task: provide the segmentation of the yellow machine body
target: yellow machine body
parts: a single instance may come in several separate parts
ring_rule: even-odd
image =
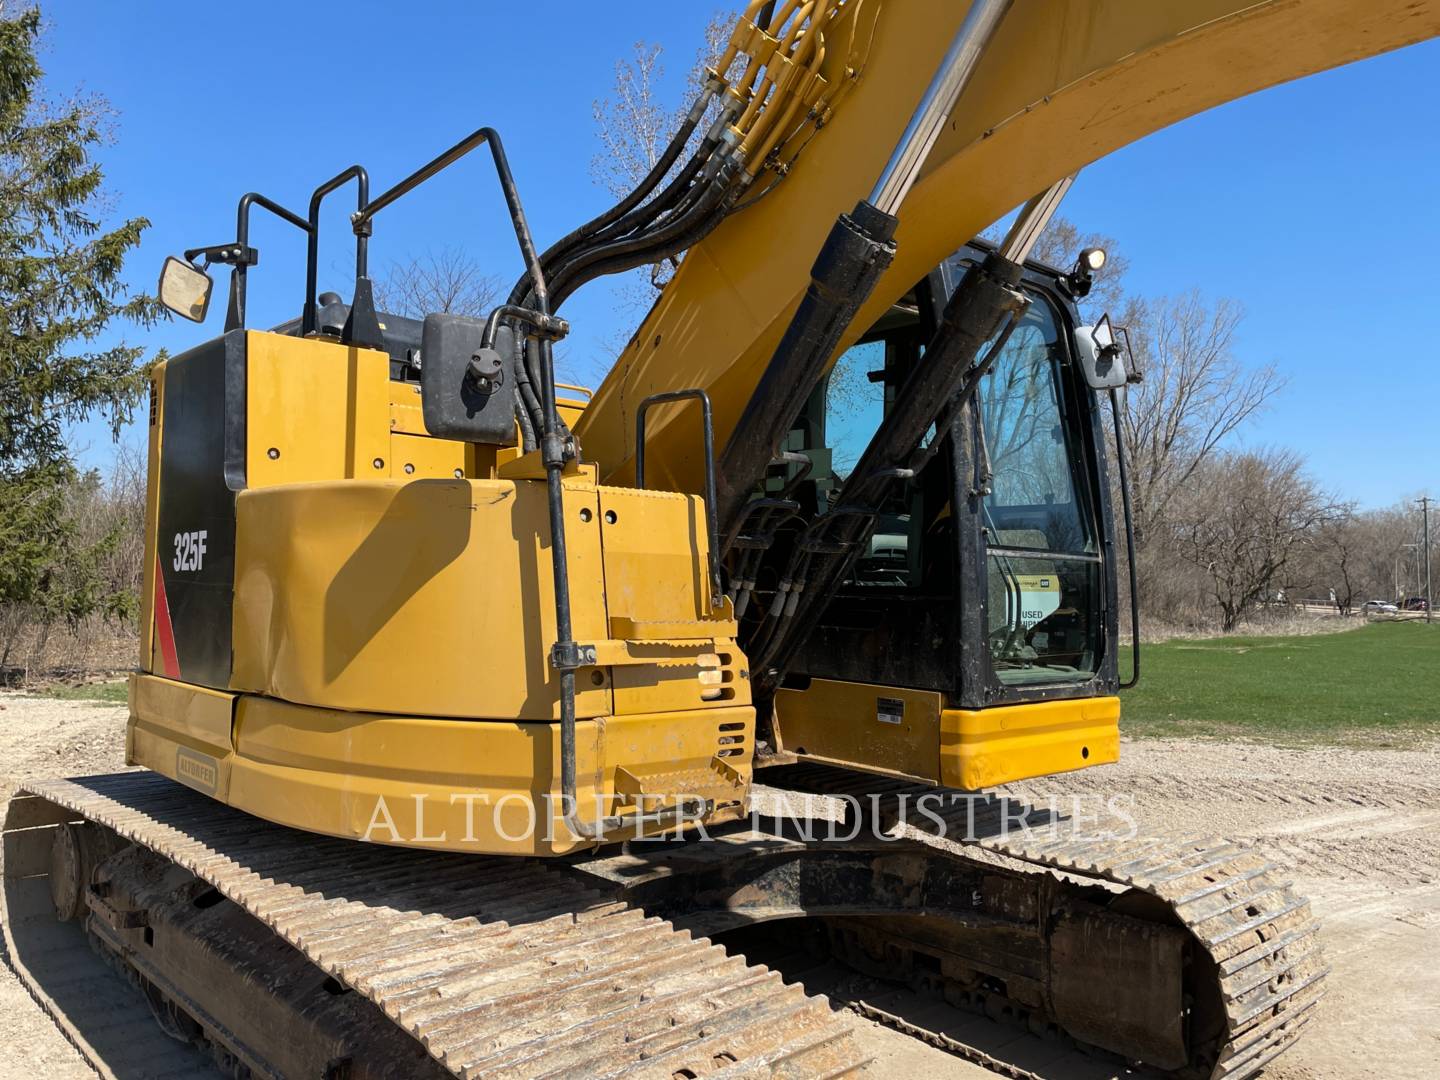
[[[515,445],[470,444],[429,437],[414,382],[392,381],[385,354],[317,339],[236,330],[226,335],[205,394],[193,384],[201,366],[189,353],[157,368],[152,409],[142,672],[133,679],[129,758],[268,819],[339,835],[480,851],[558,854],[579,843],[563,830],[512,841],[511,809],[479,829],[457,815],[513,797],[536,803],[557,791],[557,681],[546,654],[555,640],[543,467]],[[591,401],[561,398],[588,464],[569,466],[563,483],[575,636],[596,646],[595,664],[577,672],[578,790],[608,812],[689,791],[705,794],[711,821],[744,813],[755,748],[755,716],[733,614],[710,596],[695,410],[676,404],[653,410],[647,442],[653,492],[632,489],[636,403],[653,393],[703,386],[714,403],[716,445],[723,446],[809,281],[809,267],[829,225],[868,193],[968,7],[953,0],[850,0],[824,28],[827,49],[806,94],[826,90],[823,120],[774,192],[698,241]],[[1012,5],[899,213],[896,259],[840,343],[843,350],[934,265],[1008,210],[1084,164],[1172,122],[1267,86],[1440,33],[1440,5],[1431,0],[1186,0],[1030,0]],[[935,693],[820,679],[775,699],[774,752],[969,789],[1116,760],[1119,708],[1112,697],[949,710]],[[225,529],[224,577],[190,587],[184,579]],[[187,485],[211,500],[205,523],[178,528],[166,502],[188,498]],[[204,492],[203,455],[226,488]]]
[[[1162,127],[1256,91],[1440,34],[1440,2],[1428,0],[1019,0],[1010,6],[898,214],[895,259],[839,343],[838,356],[932,268],[995,221],[1062,177]],[[810,266],[833,221],[867,196],[970,6],[962,0],[868,0],[846,4],[826,31],[822,74],[827,86],[845,88],[823,127],[812,133],[783,183],[745,212],[733,215],[693,247],[604,380],[576,431],[610,482],[622,482],[633,470],[634,424],[629,402],[683,386],[705,386],[713,401],[716,445],[724,445],[810,282]],[[674,406],[656,414],[646,431],[655,484],[698,491],[702,467],[692,414]]]
[[[166,401],[167,367],[200,362],[187,355],[155,371],[143,671],[132,677],[128,759],[269,820],[332,835],[456,850],[527,855],[560,855],[582,844],[560,821],[558,688],[547,650],[556,637],[544,482],[519,450],[463,444],[426,435],[414,385],[390,381],[386,355],[329,341],[245,332],[245,484],[233,493],[235,543],[228,668],[221,686],[190,683],[167,636],[178,633],[156,571],[173,546],[159,529],[166,425],[187,422],[179,403]],[[669,805],[681,794],[708,800],[707,825],[745,815],[756,747],[748,673],[726,600],[711,608],[705,507],[695,495],[599,485],[594,467],[581,465],[563,483],[575,638],[597,644],[596,664],[577,671],[577,794],[582,820]],[[1070,701],[974,714],[940,710],[936,694],[818,681],[807,691],[784,691],[778,711],[782,753],[970,788],[1114,760],[1118,711]],[[907,719],[900,726],[874,723],[876,695],[905,698]]]
[[[376,842],[450,850],[521,855],[560,855],[581,846],[560,819],[559,790],[559,727],[548,723],[465,720],[320,708],[292,704],[256,695],[223,693],[147,675],[135,675],[131,684],[131,718],[127,742],[128,758],[259,817],[311,831]],[[717,806],[705,821],[711,825],[743,816],[751,765],[753,710],[739,706],[588,719],[577,723],[578,801],[592,819],[596,805],[608,812],[634,808],[642,795],[649,810],[675,792],[708,796]]]
[[[84,911],[92,942],[139,979],[166,1029],[257,1075],[328,1075],[339,1061],[388,1074],[681,1076],[852,1075],[868,1058],[830,1011],[760,965],[748,934],[716,950],[701,936],[804,916],[841,963],[918,978],[945,997],[1173,1075],[1251,1077],[1294,1043],[1324,991],[1325,968],[1309,906],[1260,853],[1206,838],[1100,834],[1006,794],[984,800],[999,829],[870,845],[859,831],[905,821],[911,782],[969,793],[1119,760],[1119,596],[1104,400],[1137,374],[1115,332],[1078,309],[1104,259],[1088,249],[1070,272],[1026,257],[1079,168],[1159,128],[1263,87],[1440,35],[1440,0],[749,0],[698,101],[633,196],[557,242],[533,243],[498,134],[485,127],[374,197],[358,165],[314,190],[309,221],[251,193],[240,200],[236,241],[167,260],[159,294],[181,316],[205,309],[211,264],[231,267],[228,331],[153,368],[139,670],[130,678],[126,760],[268,822],[354,841],[515,859],[408,858],[289,836],[142,774],[44,782],[14,800],[4,840],[25,855],[16,883],[48,890],[62,919]],[[487,142],[527,275],[494,312],[410,318],[376,312],[365,259],[376,214]],[[599,275],[675,260],[679,266],[595,392],[553,383],[564,300]],[[309,234],[304,315],[288,334],[243,329],[252,203]],[[756,771],[771,771],[777,789],[851,799],[838,849],[747,818]],[[352,302],[317,295],[320,200],[351,180],[359,186]],[[718,845],[639,845],[542,872],[521,859],[572,856],[631,838],[735,825]],[[865,399],[833,411],[829,369],[844,352]],[[398,1057],[352,1041],[392,1016]],[[998,246],[976,238],[1018,206],[1016,222]],[[860,783],[831,767],[904,781]]]
[[[813,679],[805,690],[781,689],[775,705],[774,727],[781,752],[853,769],[860,761],[868,771],[971,791],[1118,761],[1120,701],[1114,696],[1033,702],[974,710],[946,708],[941,693],[820,679]]]

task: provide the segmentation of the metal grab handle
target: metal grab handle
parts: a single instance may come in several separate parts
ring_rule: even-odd
[[[237,208],[237,245],[241,250],[243,260],[232,268],[232,284],[225,330],[244,329],[246,314],[247,283],[246,276],[247,267],[258,261],[258,253],[249,247],[248,237],[251,205],[257,205],[304,232],[310,235],[311,228],[308,222],[297,214],[258,193],[250,192],[242,197]]]
[[[1109,394],[1115,428],[1115,436],[1126,538],[1132,629],[1132,674],[1129,680],[1119,683],[1119,689],[1130,689],[1137,685],[1140,677],[1140,626],[1138,592],[1138,577],[1135,560],[1135,544],[1127,456],[1121,427],[1120,410],[1116,390],[1111,388]]]
[[[711,604],[712,610],[720,605],[723,593],[719,568],[719,555],[718,522],[716,516],[716,482],[713,443],[713,418],[710,398],[703,389],[686,389],[676,391],[653,394],[643,400],[638,407],[636,422],[635,484],[638,489],[645,489],[645,416],[652,405],[694,399],[700,402],[702,415],[705,485],[704,499],[707,519],[708,553],[708,565],[711,581]]]
[[[321,203],[326,196],[353,178],[357,180],[357,210],[364,210],[369,198],[369,183],[367,171],[359,164],[353,165],[319,186],[312,194],[308,209],[308,224],[309,239],[307,253],[306,294],[301,324],[301,337],[315,333],[317,327],[315,304],[318,285],[318,260],[319,216]],[[368,233],[356,233],[356,279],[366,278],[368,272]]]

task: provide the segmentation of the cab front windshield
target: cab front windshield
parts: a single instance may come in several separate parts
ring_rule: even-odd
[[[1074,390],[1067,392],[1065,354],[1057,321],[1048,303],[1037,297],[982,382],[978,395],[980,460],[990,475],[989,492],[983,500],[981,527],[985,546],[989,648],[994,674],[1005,684],[1076,680],[1088,677],[1095,669],[1099,654],[1100,558],[1083,480],[1080,415],[1076,411]]]

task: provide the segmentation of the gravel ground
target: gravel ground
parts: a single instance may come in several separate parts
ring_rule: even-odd
[[[1018,786],[1029,797],[1134,796],[1134,817],[1155,829],[1203,829],[1252,842],[1294,869],[1295,885],[1310,896],[1325,926],[1326,955],[1334,970],[1320,1016],[1299,1046],[1265,1074],[1283,1080],[1432,1075],[1440,1053],[1440,746],[1408,750],[1290,749],[1220,741],[1146,740],[1125,742],[1121,764]],[[0,691],[0,789],[28,778],[112,771],[123,767],[124,709],[86,703],[37,699]],[[0,1080],[90,1076],[90,1071],[4,965],[0,969]],[[910,1046],[871,1030],[867,1036],[879,1060],[868,1072],[877,1076],[941,1075],[976,1078],[995,1075],[926,1047]]]
[[[16,783],[25,779],[114,771],[124,767],[124,730],[126,709],[85,702],[31,698],[0,690],[0,794],[7,798]],[[0,1080],[73,1080],[93,1078],[95,1074],[35,1003],[6,963],[0,963]]]
[[[1264,1074],[1279,1080],[1431,1076],[1440,1058],[1440,745],[1407,750],[1293,749],[1220,741],[1144,740],[1125,742],[1120,765],[1055,778],[1042,786],[1056,791],[1135,795],[1134,816],[1149,827],[1203,830],[1250,842],[1292,869],[1296,889],[1309,896],[1322,923],[1327,961],[1333,966],[1329,990],[1303,1040]]]

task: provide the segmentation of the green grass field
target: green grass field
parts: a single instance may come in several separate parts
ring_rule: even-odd
[[[1379,747],[1409,746],[1440,733],[1440,623],[1376,623],[1350,632],[1290,637],[1241,637],[1207,640],[1178,640],[1144,646],[1140,686],[1122,695],[1122,732],[1139,736],[1243,736],[1283,745],[1302,745],[1323,742]]]
[[[127,682],[123,679],[113,681],[89,683],[77,685],[51,685],[39,691],[41,696],[66,700],[94,701],[111,704],[126,705],[128,700]]]

